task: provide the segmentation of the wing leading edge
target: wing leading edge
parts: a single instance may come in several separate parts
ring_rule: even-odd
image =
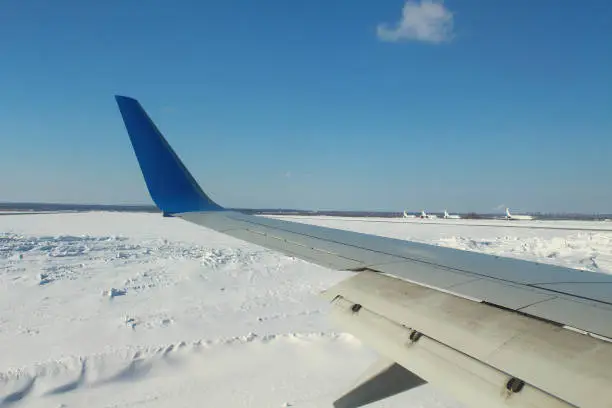
[[[117,102],[151,197],[163,212],[249,242],[332,269],[358,271],[356,276],[326,291],[334,306],[334,315],[343,327],[377,350],[384,359],[376,371],[337,402],[338,407],[359,406],[429,381],[448,390],[471,406],[559,407],[568,406],[612,407],[612,375],[605,364],[612,358],[612,289],[611,276],[352,232],[248,215],[224,209],[204,193],[138,102],[132,98],[117,96]],[[392,387],[380,387],[391,382],[399,383]]]

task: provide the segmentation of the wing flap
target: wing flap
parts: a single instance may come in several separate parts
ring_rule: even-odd
[[[612,397],[612,375],[607,362],[612,361],[612,349],[607,342],[570,331],[549,323],[529,318],[512,312],[454,296],[378,274],[363,272],[326,291],[325,297],[331,298],[341,325],[388,358],[398,362],[411,371],[435,385],[446,389],[472,406],[492,407],[503,406],[571,406],[608,407]],[[502,398],[505,385],[512,378],[519,379],[532,389],[536,399],[524,398],[523,390],[509,399]],[[416,342],[409,340],[415,331],[421,334]],[[427,353],[423,355],[413,350],[426,346]],[[355,303],[361,306],[356,312]]]

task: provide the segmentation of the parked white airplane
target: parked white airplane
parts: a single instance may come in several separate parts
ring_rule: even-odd
[[[527,215],[512,215],[509,210],[509,208],[506,208],[506,214],[505,219],[510,220],[533,220],[534,218],[533,216]]]
[[[452,215],[447,212],[447,210],[444,210],[444,219],[458,219],[462,218],[458,215],[452,214],[454,215]]]
[[[403,218],[416,218],[416,216],[414,215],[409,214],[404,210],[403,214]]]
[[[422,219],[437,219],[437,217],[436,215],[428,214],[423,210],[422,209],[420,216],[418,216]]]
[[[357,385],[334,403],[335,408],[362,406],[430,382],[474,408],[570,408],[574,407],[610,408],[612,399],[612,275],[603,274],[407,241],[245,214],[222,207],[207,196],[136,100],[118,95],[117,101],[149,192],[156,205],[163,213],[333,270],[353,271],[355,275],[327,290],[324,296],[331,302],[333,315],[343,328],[380,353],[380,360],[372,366]]]

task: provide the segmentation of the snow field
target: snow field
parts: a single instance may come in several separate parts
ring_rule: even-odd
[[[351,336],[340,332],[327,321],[328,305],[318,294],[351,274],[332,271],[269,251],[182,221],[153,214],[88,212],[84,213],[0,216],[0,406],[67,407],[165,407],[169,406],[252,407],[325,407],[346,391],[377,356]],[[417,222],[369,222],[357,219],[340,220],[323,217],[306,217],[292,220],[487,253],[541,261],[591,271],[612,272],[612,232],[551,229],[505,228],[502,223],[472,228],[468,222],[429,225]],[[428,385],[372,406],[387,407],[457,407],[461,405]],[[561,227],[566,224],[537,222],[539,226]]]

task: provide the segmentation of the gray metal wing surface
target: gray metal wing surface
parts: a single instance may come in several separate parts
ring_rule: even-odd
[[[327,290],[325,295],[333,305],[333,315],[340,325],[379,352],[381,359],[354,388],[336,402],[335,407],[357,407],[430,381],[473,407],[612,407],[612,276],[526,261],[501,257],[245,214],[225,209],[211,200],[200,188],[137,101],[124,97],[116,97],[149,191],[156,204],[164,213],[275,251],[335,270],[355,271],[355,276]]]

